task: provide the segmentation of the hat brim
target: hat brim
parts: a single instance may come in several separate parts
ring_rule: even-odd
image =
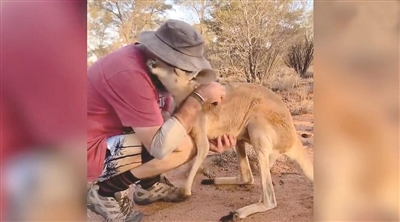
[[[201,58],[189,56],[178,51],[172,48],[163,42],[156,36],[154,31],[143,31],[139,36],[139,42],[145,46],[149,50],[158,57],[162,60],[174,66],[186,71],[197,72],[204,69],[212,69],[210,63],[203,57]]]

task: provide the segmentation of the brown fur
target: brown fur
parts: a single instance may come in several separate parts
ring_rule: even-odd
[[[298,162],[308,177],[313,181],[313,168],[311,163],[307,158],[305,150],[295,130],[289,110],[280,97],[267,88],[251,84],[241,83],[225,85],[226,91],[226,96],[219,106],[208,105],[204,106],[202,114],[194,125],[190,134],[194,141],[197,148],[197,154],[190,172],[184,190],[186,196],[191,195],[191,188],[194,177],[207,155],[209,148],[209,140],[224,134],[230,134],[236,136],[238,140],[236,150],[240,167],[240,176],[215,178],[211,182],[215,184],[252,184],[254,181],[245,150],[245,142],[250,143],[258,154],[263,191],[260,202],[239,209],[227,216],[223,217],[220,221],[229,221],[240,218],[244,218],[254,213],[266,211],[277,206],[269,169],[277,158],[283,153]],[[151,70],[161,81],[172,95],[178,107],[185,98],[200,84],[207,84],[216,79],[215,73],[211,70],[203,70],[196,74],[187,74],[180,70],[168,66],[159,60],[149,65]]]

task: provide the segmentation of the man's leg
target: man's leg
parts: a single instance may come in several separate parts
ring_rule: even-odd
[[[95,193],[101,197],[114,199],[115,193],[125,190],[132,184],[140,181],[140,186],[136,186],[134,199],[136,204],[149,204],[159,200],[170,201],[179,201],[179,190],[171,185],[168,181],[160,181],[159,175],[175,168],[183,164],[192,158],[196,154],[192,141],[189,136],[184,139],[186,140],[178,149],[179,151],[171,153],[169,156],[162,160],[154,159],[140,143],[134,134],[128,134],[115,137],[109,139],[108,143],[110,150],[105,162],[105,167],[102,174],[99,179],[99,191]]]
[[[192,140],[189,136],[185,137],[179,147],[173,152],[162,160],[153,158],[152,160],[145,163],[130,170],[133,174],[139,178],[149,178],[167,172],[176,168],[186,163],[192,159],[196,154],[196,149],[194,149],[194,145]]]
[[[182,201],[180,190],[172,185],[165,176],[161,179],[160,174],[167,172],[180,166],[192,159],[196,153],[193,143],[190,137],[186,137],[182,147],[180,147],[174,152],[162,160],[156,159],[143,147],[142,154],[142,165],[139,166],[130,170],[130,172],[138,178],[143,178],[135,189],[134,198],[134,202],[139,205],[146,205],[160,200],[174,202]]]
[[[143,214],[139,212],[132,212],[132,201],[127,199],[127,197],[116,197],[123,192],[120,192],[128,189],[130,185],[140,180],[132,175],[129,170],[142,164],[141,157],[142,148],[140,142],[133,136],[121,135],[113,137],[107,139],[107,144],[108,148],[103,171],[96,184],[89,189],[87,201],[89,209],[101,215],[107,220],[129,221],[136,222],[141,221]]]
[[[144,147],[142,153],[144,157],[149,157],[143,164],[129,171],[138,178],[142,178],[139,186],[136,186],[134,196],[134,202],[139,205],[145,205],[153,203],[160,200],[172,202],[177,202],[182,200],[180,190],[172,185],[164,176],[161,180],[160,174],[167,172],[178,167],[192,159],[196,153],[196,149],[194,149],[193,143],[190,137],[185,137],[182,146],[184,147],[180,147],[162,160],[156,159],[150,155]]]
[[[160,174],[164,173],[176,168],[192,159],[196,153],[193,143],[190,137],[185,137],[179,148],[174,152],[162,160],[156,159],[152,156],[149,153],[136,137],[135,134],[130,134],[126,135],[121,135],[118,140],[109,142],[111,145],[111,151],[112,155],[106,158],[105,169],[99,179],[100,191],[104,190],[108,192],[105,196],[112,196],[117,192],[127,189],[129,185],[139,181],[139,189],[152,190],[156,188],[164,194],[158,193],[156,196],[162,199],[168,193],[173,193],[177,194],[178,190],[173,190],[174,187],[167,181],[160,181]],[[147,200],[143,203],[137,199],[139,204],[149,204]],[[151,202],[157,201],[152,198]],[[175,195],[171,194],[170,199]],[[164,189],[160,189],[162,185]]]
[[[158,182],[161,182],[161,175],[159,174],[155,176],[149,178],[141,179],[139,183],[140,187],[144,189],[148,189]],[[141,154],[142,164],[144,164],[154,159],[154,157],[150,155],[150,154],[144,146],[142,144],[142,149]]]

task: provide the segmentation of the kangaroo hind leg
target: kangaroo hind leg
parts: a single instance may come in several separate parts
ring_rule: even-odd
[[[228,215],[221,218],[220,221],[226,222],[244,218],[255,213],[267,211],[276,207],[277,205],[269,167],[270,166],[269,159],[273,149],[273,144],[267,136],[263,135],[256,135],[251,138],[253,146],[257,153],[259,160],[259,165],[261,177],[262,192],[260,202],[249,205],[236,210]]]
[[[202,184],[205,185],[216,184],[220,185],[247,184],[253,184],[254,180],[245,148],[245,141],[238,141],[235,148],[240,169],[240,175],[235,177],[219,177],[212,179],[207,179],[202,181]]]

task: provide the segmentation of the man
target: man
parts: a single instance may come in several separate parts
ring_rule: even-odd
[[[151,74],[146,64],[148,60],[157,58],[172,66],[183,70],[189,73],[212,68],[207,60],[203,57],[204,41],[201,35],[191,26],[184,22],[176,20],[167,20],[156,32],[142,32],[139,37],[140,44],[133,44],[122,48],[104,57],[91,66],[88,71],[88,171],[88,181],[96,180],[97,184],[90,188],[88,194],[88,207],[100,214],[108,220],[129,221],[140,221],[142,217],[141,212],[132,212],[131,201],[116,200],[116,194],[129,188],[131,184],[139,182],[139,186],[135,187],[134,200],[138,205],[150,204],[159,200],[176,202],[180,201],[178,189],[171,184],[165,179],[161,179],[160,175],[183,164],[192,158],[196,152],[191,139],[187,134],[201,111],[203,103],[220,103],[225,94],[224,88],[219,84],[215,82],[200,87],[175,111],[171,117],[164,122],[161,113],[163,98],[168,98],[168,93],[156,76]],[[222,135],[215,141],[211,141],[210,150],[220,152],[235,145],[236,139],[230,136]],[[159,152],[164,154],[156,159],[150,154]],[[132,128],[133,133],[123,134],[127,127]]]

